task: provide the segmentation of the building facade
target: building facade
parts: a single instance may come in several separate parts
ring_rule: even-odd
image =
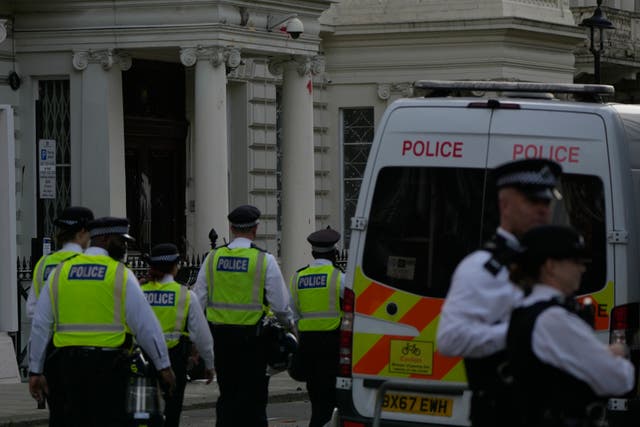
[[[231,207],[250,202],[263,212],[257,243],[279,256],[286,277],[309,261],[310,253],[304,237],[313,230],[328,226],[341,230],[348,246],[349,224],[375,128],[385,108],[396,98],[411,95],[412,82],[419,79],[500,79],[547,82],[588,82],[594,77],[585,29],[576,24],[593,13],[596,1],[560,0],[307,0],[115,0],[0,0],[0,103],[11,116],[13,130],[0,140],[8,164],[15,164],[13,192],[2,192],[0,203],[15,213],[1,233],[16,234],[15,247],[2,249],[6,260],[41,252],[44,238],[53,236],[53,218],[67,205],[85,205],[99,215],[129,216],[138,245],[132,249],[143,252],[158,241],[175,241],[185,254],[200,254],[208,249],[208,230],[215,227],[222,241],[229,239],[226,216]],[[603,83],[615,84],[621,101],[636,101],[638,17],[636,1],[604,1],[603,10],[617,28],[609,33],[603,59]]]

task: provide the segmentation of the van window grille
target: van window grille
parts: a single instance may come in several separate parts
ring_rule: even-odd
[[[355,213],[359,192],[374,134],[374,108],[345,108],[341,110],[342,116],[343,167],[343,219],[344,229],[343,238],[344,246],[348,247],[350,236],[349,224],[351,218]]]
[[[388,167],[381,170],[377,180],[370,213],[363,257],[363,269],[365,274],[372,279],[408,292],[430,297],[445,298],[456,265],[468,254],[477,249],[494,233],[498,223],[497,196],[491,179],[485,179],[485,171],[481,169],[449,168]],[[570,224],[578,229],[592,255],[582,282],[580,293],[594,292],[604,287],[606,275],[606,234],[603,183],[595,176],[564,174],[560,189],[564,198],[552,205],[552,221],[557,224]]]

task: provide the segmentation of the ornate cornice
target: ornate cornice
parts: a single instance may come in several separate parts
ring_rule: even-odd
[[[387,100],[393,95],[404,97],[412,96],[413,85],[410,83],[383,83],[378,85],[377,90],[377,96],[382,100]]]
[[[199,46],[197,47],[193,47],[181,48],[180,53],[180,59],[182,64],[188,67],[194,66],[199,60],[209,61],[213,67],[217,67],[224,64],[228,72],[238,67],[242,62],[241,52],[240,49],[233,47],[216,47],[218,46],[206,47]]]
[[[305,56],[293,56],[291,57],[274,57],[269,60],[268,65],[269,72],[273,75],[278,76],[283,74],[285,64],[295,64],[298,74],[303,77],[310,74],[315,75],[324,73],[325,67],[325,62],[324,57],[318,56],[313,57]]]
[[[91,63],[96,63],[101,64],[102,68],[106,71],[110,70],[114,65],[118,65],[122,71],[126,71],[130,69],[132,65],[132,57],[126,52],[114,49],[105,49],[103,50],[74,51],[72,57],[72,62],[75,69],[82,72]]]

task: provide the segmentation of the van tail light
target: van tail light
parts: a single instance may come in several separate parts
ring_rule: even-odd
[[[340,331],[339,369],[339,376],[348,378],[352,376],[352,351],[353,331],[354,309],[355,295],[352,289],[345,288],[342,302],[343,316]]]
[[[367,426],[363,423],[351,421],[343,421],[342,426],[345,427],[365,427]]]

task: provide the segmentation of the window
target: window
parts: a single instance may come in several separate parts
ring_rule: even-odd
[[[431,297],[444,298],[448,290],[452,273],[462,258],[479,247],[493,234],[498,223],[498,211],[494,186],[483,169],[387,167],[381,170],[377,180],[369,220],[363,258],[363,271],[372,279],[408,292]],[[588,293],[601,289],[605,283],[606,249],[603,184],[596,176],[566,175],[562,179],[561,191],[564,198],[553,206],[553,223],[571,224],[581,232],[593,257],[583,278],[581,293]]]
[[[374,134],[374,108],[346,108],[341,110],[341,116],[343,151],[343,218],[344,230],[343,237],[344,247],[348,247],[350,236],[350,221],[355,212],[360,188]]]

